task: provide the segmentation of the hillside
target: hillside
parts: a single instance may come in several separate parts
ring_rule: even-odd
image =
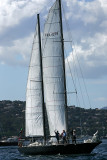
[[[107,110],[107,106],[104,107],[100,109],[103,109]]]
[[[7,137],[10,136],[17,136],[19,132],[21,127],[24,127],[24,123],[25,111],[25,102],[19,101],[0,101],[0,137],[7,136]]]
[[[99,130],[100,135],[104,135],[103,136],[107,135],[107,110],[99,109],[87,109],[71,106],[69,107],[68,108],[68,125],[69,129],[71,128],[76,129],[77,135],[82,135],[80,134],[89,135],[94,135],[92,134],[96,132],[96,130]],[[7,137],[12,136],[18,136],[20,129],[23,128],[23,135],[24,135],[25,117],[25,102],[21,101],[0,101],[0,137],[7,136]]]
[[[107,110],[102,110],[95,108],[97,109],[87,109],[76,107],[69,107],[69,112],[68,116],[69,116],[68,120],[69,128],[71,127],[75,128],[78,134],[81,135],[79,134],[88,135],[93,135],[93,133],[94,133],[98,130],[100,135],[105,136],[103,135],[107,135]]]

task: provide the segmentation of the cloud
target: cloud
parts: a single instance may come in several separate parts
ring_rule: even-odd
[[[101,2],[100,0],[94,0],[89,2],[74,0],[72,2],[69,0],[67,1],[68,9],[66,13],[66,17],[69,21],[70,23],[70,27],[72,31],[72,35],[75,39],[76,41],[80,41],[81,37],[86,38],[89,36],[93,36],[95,34],[99,32],[104,34],[106,33],[107,35],[106,25],[107,21],[106,16],[107,18],[107,6],[102,4],[104,4],[104,0],[102,0],[102,3]]]
[[[71,65],[75,61],[77,69],[79,71],[79,66],[77,62],[77,58],[76,53],[82,68],[85,78],[98,78],[106,76],[107,64],[107,26],[107,0],[93,0],[89,1],[81,0],[65,0],[67,7],[63,6],[66,10],[66,18],[68,19],[70,28],[73,39],[72,38],[73,44],[71,50],[68,46],[67,52],[68,56],[68,60]],[[2,2],[0,2],[0,35],[1,33],[0,42],[0,62],[3,66],[4,64],[13,65],[20,65],[22,66],[28,64],[28,56],[31,51],[31,47],[33,39],[34,23],[32,28],[33,20],[35,13],[40,12],[44,7],[46,11],[50,4],[49,0],[11,0],[5,0]],[[44,18],[46,14],[44,11]],[[70,31],[68,31],[69,36],[70,35]],[[8,53],[9,58],[6,57]],[[72,53],[72,49],[73,47],[73,55]],[[74,55],[74,58],[71,56]],[[74,66],[70,67],[73,68]]]
[[[0,35],[1,33],[0,40],[0,64],[5,65],[16,65],[23,66],[28,65],[28,63],[29,59],[28,54],[31,53],[31,47],[33,40],[33,36],[36,22],[35,13],[38,13],[44,6],[47,1],[45,0],[40,0],[42,1],[36,0],[30,0],[32,1],[26,0],[5,0],[2,2],[0,2]],[[32,16],[34,15],[35,17]]]
[[[87,37],[87,41],[86,39],[81,39],[81,43],[76,45],[75,45],[73,53],[71,52],[69,56],[68,55],[68,60],[71,65],[73,62],[73,60],[75,60],[76,66],[79,71],[80,63],[85,77],[86,78],[93,78],[104,77],[106,75],[107,67],[107,35],[103,35],[99,33],[97,35],[97,33],[92,37]],[[78,60],[79,62],[79,64],[78,65]],[[73,67],[74,66],[70,67],[73,68]],[[78,54],[78,59],[77,57]]]
[[[0,47],[0,64],[4,65],[8,64],[6,65],[15,66],[27,66],[28,64],[29,59],[31,51],[33,39],[33,34],[31,34],[31,35],[25,38],[21,39],[14,40],[12,45],[10,46]]]
[[[28,17],[30,17],[41,10],[46,2],[46,0],[40,0],[42,1],[36,0],[30,0],[32,1],[26,0],[2,0],[4,1],[0,2],[0,25],[1,23],[0,28],[0,32],[4,32],[8,27],[13,27],[14,25],[18,25],[20,23],[21,19]]]
[[[74,40],[72,44],[73,52],[71,48],[71,52],[69,53],[68,60],[71,65],[72,71],[74,67],[74,62],[76,65],[77,71],[78,71],[80,67],[79,65],[80,63],[85,78],[99,78],[104,77],[106,76],[107,66],[107,28],[106,30],[107,24],[107,19],[106,21],[107,13],[107,3],[105,0],[99,1],[101,0],[94,0],[89,2],[83,1],[78,1],[76,0],[71,2],[67,0],[67,4],[69,8],[69,10],[66,16],[70,21],[70,26],[72,34],[73,40]],[[79,64],[78,65],[78,60],[79,62]],[[78,59],[77,57],[78,54]]]

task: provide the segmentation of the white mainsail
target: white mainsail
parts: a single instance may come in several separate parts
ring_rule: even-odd
[[[43,121],[42,104],[43,106],[42,84],[41,69],[40,54],[39,45],[38,24],[37,22],[36,29],[36,30],[33,43],[32,52],[30,62],[28,78],[27,86],[26,99],[26,136],[33,137],[38,136],[42,136],[44,135],[43,128]]]
[[[57,130],[58,130],[61,134],[62,130],[66,130],[65,115],[65,103],[64,84],[64,79],[63,60],[62,48],[61,35],[61,27],[59,8],[59,0],[56,0],[56,1],[52,7],[49,11],[48,17],[46,21],[44,30],[43,39],[43,48],[42,46],[43,62],[44,81],[45,97],[46,107],[48,118],[50,133],[51,137],[55,135],[54,131]]]

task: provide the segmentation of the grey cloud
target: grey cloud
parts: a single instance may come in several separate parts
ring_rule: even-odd
[[[81,79],[83,74],[84,78],[89,79],[93,79],[102,78],[106,77],[107,73],[107,57],[102,56],[102,57],[100,56],[90,55],[85,58],[84,59],[84,55],[83,57],[82,55],[78,57],[79,63],[77,62],[77,58],[75,62],[76,66],[72,65],[75,63],[72,61],[70,61],[70,66],[72,73],[74,73],[76,69],[76,72]],[[67,70],[69,74],[69,69],[67,66]],[[92,63],[92,65],[89,64]],[[81,73],[82,70],[82,75]]]
[[[33,17],[23,18],[18,25],[16,25],[12,27],[12,26],[7,28],[7,30],[5,32],[1,33],[0,40],[0,45],[3,46],[12,46],[14,41],[15,40],[20,39],[26,37],[27,37],[34,31],[35,27],[35,23],[34,19],[35,21],[34,17],[35,19],[34,15]]]

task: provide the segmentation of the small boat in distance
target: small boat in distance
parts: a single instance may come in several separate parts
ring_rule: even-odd
[[[89,141],[85,141],[84,143],[70,143],[69,139],[67,139],[67,143],[63,144],[60,140],[59,145],[56,140],[55,133],[56,129],[60,134],[64,129],[68,135],[69,130],[68,132],[67,103],[66,80],[65,73],[64,50],[63,32],[62,21],[61,4],[61,0],[56,0],[49,11],[45,25],[44,30],[43,36],[42,51],[41,46],[40,25],[39,14],[37,16],[37,22],[32,51],[30,62],[28,78],[27,86],[26,99],[26,114],[25,118],[26,124],[26,130],[25,132],[27,137],[31,139],[31,143],[27,145],[22,144],[20,140],[19,143],[18,151],[24,154],[35,155],[43,155],[64,154],[87,154],[91,153],[93,149],[101,143],[101,141],[97,141],[96,134],[93,139]],[[46,114],[48,119],[49,131],[49,135],[47,135],[46,120]]]
[[[12,137],[10,138],[9,138],[5,140],[1,140],[0,142],[0,146],[17,146],[18,144],[18,137]]]

